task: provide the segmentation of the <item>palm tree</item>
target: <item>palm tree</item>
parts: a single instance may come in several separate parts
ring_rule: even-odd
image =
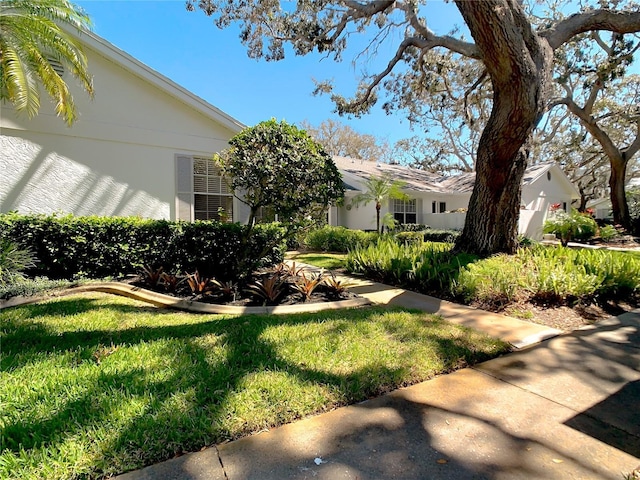
[[[78,41],[61,26],[71,27],[80,31],[89,29],[91,23],[87,14],[79,7],[66,0],[0,0],[0,100],[12,103],[16,111],[26,113],[30,119],[38,113],[40,106],[40,87],[54,100],[56,113],[64,119],[68,125],[72,124],[77,116],[73,98],[60,74],[60,66],[74,76],[89,95],[93,95],[92,79],[87,70],[87,60]]]
[[[376,211],[376,231],[380,234],[380,211],[383,205],[390,199],[408,200],[410,198],[401,190],[405,183],[397,180],[393,180],[386,177],[370,177],[364,182],[365,190],[354,197],[352,201],[353,205],[357,207],[361,204],[367,205],[369,203],[374,202]]]

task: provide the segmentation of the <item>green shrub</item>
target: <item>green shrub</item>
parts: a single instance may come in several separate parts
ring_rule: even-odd
[[[72,286],[76,284],[67,280],[51,280],[44,277],[37,277],[34,279],[30,279],[26,278],[10,284],[0,284],[0,298],[2,300],[17,296],[32,296],[49,291]]]
[[[421,244],[424,240],[424,236],[422,232],[416,231],[401,231],[395,234],[395,237],[398,242],[406,244],[412,243]]]
[[[500,254],[465,266],[459,274],[455,288],[455,293],[462,295],[468,301],[478,301],[495,305],[505,305],[515,300],[518,294],[522,270],[521,265],[513,256]]]
[[[203,274],[225,280],[243,277],[259,265],[278,263],[283,259],[285,248],[282,238],[285,231],[276,224],[255,225],[247,243],[243,241],[247,227],[241,225],[215,222],[174,222],[163,220],[150,220],[131,217],[89,217],[33,215],[22,215],[11,213],[0,215],[0,235],[13,240],[24,248],[30,247],[37,259],[33,274],[56,279],[69,279],[79,276],[85,276],[93,278],[114,277],[136,272],[144,266],[155,268],[163,267],[164,271],[173,273],[199,271]]]
[[[498,255],[467,266],[458,279],[457,291],[469,301],[476,300],[494,303],[504,303],[518,297],[553,301],[557,303],[571,303],[577,300],[591,301],[600,296],[608,298],[622,298],[640,293],[640,258],[623,252],[535,246],[531,248],[520,249],[516,256]]]
[[[393,230],[394,233],[409,232],[420,232],[429,229],[429,226],[422,224],[398,224]]]
[[[15,242],[5,238],[0,237],[0,286],[14,283],[24,277],[24,271],[35,266],[34,262],[34,258],[31,252],[28,248],[22,248]]]
[[[450,244],[428,242],[422,243],[402,243],[391,237],[385,237],[370,245],[357,247],[348,253],[346,260],[346,269],[375,280],[438,296],[458,298],[470,303],[475,302],[503,306],[521,299],[548,301],[571,304],[577,301],[589,302],[601,298],[614,299],[640,294],[640,257],[626,252],[546,247],[539,245],[519,249],[516,255],[497,255],[483,259],[467,254],[452,254]]]
[[[454,243],[457,238],[461,233],[461,232],[453,230],[446,230],[428,229],[422,231],[424,240],[426,242],[437,242]]]
[[[432,242],[403,244],[390,237],[379,239],[376,243],[358,247],[350,251],[346,260],[346,268],[353,273],[359,273],[377,280],[389,283],[406,286],[422,291],[444,290],[449,293],[451,286],[455,284],[455,280],[462,266],[474,260],[475,256],[464,254],[455,255],[451,252],[452,244]]]
[[[587,240],[595,236],[598,228],[597,224],[593,218],[588,214],[581,213],[574,209],[570,214],[562,211],[557,212],[550,218],[546,220],[543,229],[544,233],[551,233],[556,235],[560,240],[563,246],[566,246],[569,241],[574,240]]]
[[[324,226],[324,227],[310,231],[304,237],[302,241],[302,246],[307,249],[316,251],[335,252],[339,252],[344,253],[359,246],[367,245],[377,240],[378,236],[375,232],[366,232],[359,230],[352,230],[344,227]]]
[[[602,240],[606,241],[610,241],[614,239],[620,235],[616,228],[614,226],[610,225],[604,225],[604,226],[600,228],[600,230],[599,235]]]

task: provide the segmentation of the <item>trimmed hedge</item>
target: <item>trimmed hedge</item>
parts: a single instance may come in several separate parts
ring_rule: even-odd
[[[358,246],[365,246],[375,242],[378,238],[378,234],[374,232],[366,232],[359,230],[352,230],[344,227],[324,226],[307,233],[302,240],[301,245],[308,250],[345,253]]]
[[[15,213],[0,214],[0,237],[8,238],[31,250],[37,258],[36,267],[27,273],[34,276],[45,276],[55,279],[69,279],[79,276],[95,278],[115,277],[138,272],[144,265],[154,268],[163,267],[166,272],[180,273],[198,270],[201,274],[223,280],[242,278],[259,266],[275,264],[283,260],[285,249],[283,237],[284,229],[276,224],[256,225],[248,241],[243,245],[243,237],[248,227],[239,224],[199,221],[192,223],[142,219],[134,217],[85,217],[49,215],[23,215]]]
[[[424,242],[437,242],[454,243],[461,232],[454,230],[446,230],[428,229],[422,231],[423,237]]]

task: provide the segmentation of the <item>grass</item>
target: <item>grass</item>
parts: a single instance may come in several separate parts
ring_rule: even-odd
[[[423,313],[375,308],[280,316],[210,316],[158,310],[131,300],[94,293],[62,298],[1,311],[2,355],[1,359],[2,447],[0,458],[0,479],[33,479],[104,478],[217,443],[365,399],[508,351],[506,344]]]
[[[311,253],[299,253],[289,258],[294,261],[305,263],[321,268],[332,270],[344,268],[347,254],[333,253],[326,253],[315,252]]]

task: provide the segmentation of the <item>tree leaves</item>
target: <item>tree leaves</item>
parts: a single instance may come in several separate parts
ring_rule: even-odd
[[[343,198],[344,188],[340,174],[332,159],[322,146],[306,134],[306,132],[284,121],[278,122],[273,119],[245,129],[230,140],[230,148],[213,158],[221,168],[225,177],[229,178],[233,189],[239,193],[239,198],[251,207],[251,215],[248,221],[251,225],[259,208],[268,206],[284,223],[298,223],[316,207],[326,208],[329,204]]]

